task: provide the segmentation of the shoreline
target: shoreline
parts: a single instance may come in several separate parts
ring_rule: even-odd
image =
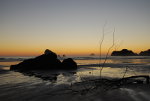
[[[49,81],[42,79],[40,79],[34,76],[27,76],[22,74],[22,73],[10,71],[10,73],[0,74],[4,75],[5,79],[10,78],[11,78],[11,81],[5,81],[6,83],[2,82],[5,84],[0,84],[0,90],[1,88],[0,95],[0,99],[2,99],[2,101],[9,101],[7,100],[16,101],[17,98],[20,101],[26,100],[31,101],[39,101],[43,99],[45,99],[45,101],[62,101],[63,98],[66,101],[91,101],[95,101],[99,100],[104,101],[130,101],[138,101],[136,100],[143,101],[148,101],[150,97],[149,98],[150,90],[150,84],[131,84],[125,85],[118,87],[113,84],[110,83],[111,81],[104,79],[99,84],[99,81],[93,80],[94,81],[87,80],[76,83],[64,83],[60,81],[60,83],[54,83],[56,82],[51,83],[49,83],[53,81]],[[14,80],[22,80],[15,84]],[[97,81],[97,86],[95,86],[95,85]],[[0,80],[2,76],[1,75]],[[13,82],[14,82],[14,83],[10,83]]]
[[[150,84],[128,84],[120,86],[116,86],[116,85],[117,84],[112,82],[119,79],[114,76],[119,77],[122,78],[124,71],[125,73],[125,68],[126,64],[130,66],[129,63],[118,64],[118,65],[122,65],[123,68],[117,67],[118,66],[116,64],[110,63],[106,63],[106,64],[103,71],[102,73],[103,79],[102,81],[96,79],[99,79],[99,67],[96,66],[98,65],[80,65],[78,69],[75,71],[66,72],[64,71],[55,71],[57,72],[49,71],[33,71],[26,74],[25,74],[18,72],[13,71],[9,71],[9,64],[15,63],[17,62],[13,62],[3,63],[1,61],[1,66],[5,65],[5,67],[0,67],[1,72],[0,70],[0,89],[1,89],[0,93],[0,99],[2,99],[2,101],[6,101],[10,100],[12,101],[16,101],[16,99],[20,101],[26,100],[31,101],[40,101],[44,99],[46,100],[44,101],[62,101],[62,99],[66,100],[67,101],[92,101],[126,101],[147,101],[150,99],[149,94],[150,96]],[[136,73],[140,72],[144,74],[146,73],[149,74],[149,69],[147,63],[150,61],[140,60],[141,64],[131,63],[135,68]],[[133,75],[133,71],[127,71],[130,72],[125,76],[130,76],[130,74]],[[92,60],[87,64],[91,63],[96,62],[98,61]],[[146,63],[144,64],[140,67],[142,63]],[[112,77],[112,78],[106,78],[108,77]],[[112,80],[113,77],[115,78]],[[84,60],[83,63],[85,63]]]

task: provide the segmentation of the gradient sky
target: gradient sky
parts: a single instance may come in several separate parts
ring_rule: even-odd
[[[146,50],[150,48],[150,0],[0,0],[0,56],[27,56],[38,55],[42,53],[47,48],[52,50],[59,54],[74,55],[88,55],[91,53],[97,54],[99,50],[99,43],[101,39],[102,35],[102,30],[105,23],[106,23],[105,32],[105,38],[104,42],[102,46],[102,52],[106,53],[107,49],[112,45],[112,33],[114,28],[116,29],[115,36],[115,47],[118,51],[123,48],[127,48],[137,53],[143,50]]]

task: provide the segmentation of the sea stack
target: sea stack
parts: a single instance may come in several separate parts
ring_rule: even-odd
[[[64,69],[66,70],[77,69],[77,64],[73,60],[71,61],[67,61],[67,63],[64,64],[76,64],[76,65],[65,65],[63,64],[65,63],[61,63],[61,61],[57,58],[57,54],[52,51],[48,49],[46,49],[44,53],[44,54],[41,55],[32,59],[25,60],[22,62],[16,65],[11,65],[10,70],[19,70],[23,71],[30,70],[48,70],[46,69],[51,70],[60,70]]]
[[[142,51],[138,54],[141,56],[150,56],[150,49],[146,50],[148,51]]]
[[[123,49],[120,51],[113,51],[111,55],[112,56],[137,56],[138,54],[133,52],[133,51],[127,49]]]
[[[68,59],[64,59],[62,63],[62,68],[64,69],[76,69],[77,67],[77,65],[75,61],[71,58],[66,58]],[[71,67],[72,68],[70,68],[70,67]]]

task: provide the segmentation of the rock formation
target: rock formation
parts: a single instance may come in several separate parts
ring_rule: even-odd
[[[50,70],[54,69],[56,70],[63,69],[68,70],[73,69],[77,69],[77,64],[71,59],[70,58],[65,60],[61,63],[61,61],[57,58],[57,54],[53,52],[50,50],[46,49],[44,53],[44,54],[41,55],[33,59],[24,60],[24,61],[16,65],[11,65],[10,70],[23,70],[21,71],[30,70],[38,70],[36,69],[43,70],[47,69]]]
[[[136,56],[139,55],[130,50],[124,49],[120,50],[122,51],[113,51],[111,55],[112,56]]]
[[[69,69],[71,66],[71,69],[76,69],[77,67],[77,65],[75,61],[74,62],[72,58],[67,58],[69,59],[64,59],[62,63],[62,68],[65,69]]]
[[[138,54],[141,56],[150,56],[150,49],[146,50],[148,51],[142,51]]]

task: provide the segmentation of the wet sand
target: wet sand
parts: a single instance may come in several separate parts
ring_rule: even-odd
[[[45,75],[44,77],[50,77],[46,80],[33,75],[25,75],[22,73],[7,70],[1,70],[0,77],[0,97],[1,101],[52,101],[83,101],[81,100],[88,101],[149,101],[150,97],[150,85],[148,84],[137,84],[125,85],[121,87],[115,88],[111,87],[107,90],[103,88],[106,88],[105,84],[99,86],[98,88],[94,89],[88,89],[89,85],[90,87],[95,86],[91,83],[87,82],[87,78],[83,81],[79,79],[75,79],[77,75],[67,73],[60,71],[62,72],[58,75],[56,80],[51,80],[50,78],[54,76],[56,76],[56,74],[49,72],[47,72],[47,74],[43,71]],[[80,82],[80,85],[75,83]],[[36,73],[40,75],[37,71]]]
[[[104,82],[100,82],[99,81],[100,85],[95,87],[95,81],[93,82],[89,82],[89,80],[93,80],[99,79],[99,73],[98,60],[93,59],[95,60],[76,60],[78,64],[78,70],[74,71],[32,71],[24,73],[17,72],[9,70],[9,66],[13,64],[19,63],[21,61],[6,61],[2,61],[0,64],[0,101],[55,101],[150,101],[150,84],[130,84],[119,86],[120,87],[113,85],[109,84],[109,81]],[[136,74],[137,75],[148,75],[150,74],[149,63],[149,58],[147,59],[140,58],[134,59],[111,59],[113,60],[107,62],[102,73],[102,78],[109,79],[118,79],[123,77],[125,71],[125,67],[133,67],[131,68],[130,68],[125,76],[126,77],[132,76]]]

